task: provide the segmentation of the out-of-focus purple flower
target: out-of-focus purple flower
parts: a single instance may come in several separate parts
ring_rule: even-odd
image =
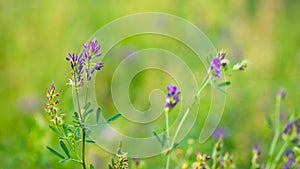
[[[292,150],[294,149],[288,149],[287,151],[286,149],[285,156],[289,157],[294,155],[296,153]]]
[[[289,141],[295,144],[299,144],[300,138],[300,125],[299,121],[300,122],[298,118],[293,121],[287,124],[283,132],[282,131],[282,136],[283,140],[288,141]]]
[[[225,130],[221,128],[217,128],[214,132],[213,134],[213,138],[217,140],[218,140],[224,136],[225,134]]]
[[[262,154],[261,153],[260,149],[258,145],[254,145],[253,148],[253,152],[254,150],[257,154],[258,155]]]
[[[288,156],[288,160],[284,165],[284,169],[289,169],[294,165],[296,161],[295,158],[290,156],[289,158]]]
[[[297,135],[300,135],[300,128],[299,121],[300,120],[296,119],[295,120],[287,124],[287,125],[284,131],[284,134],[290,135],[291,134],[294,127],[295,127]]]
[[[222,74],[222,70],[227,64],[227,62],[223,59],[225,59],[226,53],[222,50],[219,52],[218,53],[216,57],[212,59],[210,66],[210,70],[211,70],[213,75],[218,78],[221,78]]]
[[[178,91],[177,87],[174,85],[171,85],[167,86],[168,93],[166,98],[165,111],[168,111],[176,106],[176,104],[180,101],[179,97],[180,91]]]
[[[83,52],[86,59],[90,60],[94,57],[93,56],[97,57],[102,55],[101,51],[100,53],[99,51],[101,47],[100,46],[99,44],[98,46],[98,40],[93,39],[92,38],[88,44],[83,44],[84,48]]]
[[[280,89],[277,95],[278,98],[284,99],[286,95],[286,90],[284,89]]]

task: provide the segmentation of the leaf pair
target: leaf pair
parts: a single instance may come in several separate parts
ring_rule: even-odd
[[[65,143],[61,140],[60,143],[60,145],[62,149],[67,157],[66,159],[61,153],[60,153],[52,148],[48,146],[47,147],[48,150],[53,154],[58,157],[62,159],[63,160],[58,161],[62,163],[65,162],[66,162],[70,160],[70,154],[67,147]]]

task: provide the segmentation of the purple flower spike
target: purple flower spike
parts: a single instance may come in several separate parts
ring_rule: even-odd
[[[92,40],[92,38],[88,44],[83,44],[84,48],[84,52],[83,50],[86,59],[90,60],[94,57],[92,56],[97,57],[103,55],[101,54],[103,53],[99,52],[100,48],[101,48],[99,44],[98,46],[98,40]]]
[[[171,109],[175,107],[176,105],[180,100],[179,96],[180,92],[175,85],[169,85],[171,86],[167,86],[168,93],[166,98],[165,111],[169,111],[169,109]]]
[[[221,78],[222,68],[226,66],[227,64],[228,63],[224,61],[226,54],[224,51],[220,51],[215,58],[212,59],[210,66],[210,68],[214,76],[218,78]]]

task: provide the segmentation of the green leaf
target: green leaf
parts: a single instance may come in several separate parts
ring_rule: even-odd
[[[173,150],[174,149],[179,146],[179,143],[175,143],[173,146]]]
[[[51,152],[58,157],[64,159],[65,157],[50,147],[48,146],[46,147],[49,151],[50,149],[50,153]]]
[[[81,133],[79,126],[76,130],[76,133],[75,133],[78,138],[80,137],[80,131]]]
[[[55,133],[61,137],[64,137],[63,133],[58,130],[54,127],[50,125],[49,124],[49,128]]]
[[[88,137],[92,134],[92,130],[88,129],[86,132],[86,137]]]
[[[166,133],[164,132],[162,139],[162,147],[164,147],[166,142]]]
[[[65,136],[69,135],[68,134],[68,131],[69,129],[67,125],[63,125],[63,128]]]
[[[66,158],[66,159],[61,160],[58,162],[62,163],[70,161],[70,158]]]
[[[266,115],[266,119],[268,127],[271,127],[269,128],[273,129],[273,122],[270,116],[268,115]]]
[[[119,113],[115,115],[110,118],[105,122],[103,123],[108,123],[112,122],[116,120],[120,117],[123,116]]]
[[[161,145],[162,145],[162,141],[155,131],[152,131],[152,132]]]
[[[94,164],[90,164],[90,169],[95,169],[93,165]]]
[[[88,102],[84,107],[85,110],[88,110],[89,106],[90,108],[91,102]]]
[[[219,87],[216,88],[221,92],[225,94],[227,94],[227,92],[221,88]]]
[[[91,144],[97,143],[95,141],[91,140],[86,140],[87,143],[93,143]]]
[[[228,81],[218,84],[218,87],[221,87],[228,86],[232,83],[229,81]]]
[[[88,115],[94,111],[95,110],[91,109],[90,110],[85,112],[82,116],[83,116],[83,119],[85,119]]]
[[[65,144],[61,139],[60,141],[60,145],[63,150],[67,156],[68,157],[70,158],[70,155],[66,145]]]
[[[98,124],[99,123],[99,119],[101,114],[101,108],[98,108],[96,112],[96,123]]]

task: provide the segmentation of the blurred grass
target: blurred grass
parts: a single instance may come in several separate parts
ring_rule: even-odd
[[[273,134],[266,122],[266,116],[272,116],[276,92],[281,87],[285,87],[287,91],[287,97],[283,104],[282,112],[287,114],[298,107],[298,99],[300,92],[298,88],[300,72],[299,68],[300,60],[300,36],[299,9],[300,1],[266,0],[260,1],[256,0],[224,1],[202,1],[196,0],[186,1],[172,0],[160,1],[156,0],[150,1],[91,1],[77,2],[68,0],[64,1],[39,1],[35,0],[25,1],[16,0],[8,1],[1,0],[0,5],[0,78],[1,82],[0,87],[1,124],[0,131],[0,163],[3,168],[75,168],[70,164],[58,164],[55,158],[48,153],[45,148],[46,144],[54,145],[56,140],[48,129],[46,116],[42,109],[44,98],[45,89],[54,80],[58,86],[64,86],[69,75],[68,63],[63,61],[68,51],[79,51],[82,43],[86,41],[94,32],[107,23],[122,16],[139,12],[165,12],[185,18],[199,27],[211,40],[218,49],[225,48],[235,61],[245,57],[252,63],[246,72],[228,78],[233,82],[228,92],[226,107],[221,124],[228,132],[225,142],[228,149],[235,155],[239,168],[244,168],[249,164],[245,161],[250,158],[252,145],[257,144],[261,145],[264,157]],[[63,105],[68,108],[72,108],[70,90],[62,87],[64,101]],[[101,157],[110,155],[100,151],[89,158],[98,162],[101,167],[107,162]],[[153,164],[160,163],[157,157],[149,161]],[[197,129],[193,129],[191,136],[197,137]],[[204,151],[209,147],[200,146]]]

